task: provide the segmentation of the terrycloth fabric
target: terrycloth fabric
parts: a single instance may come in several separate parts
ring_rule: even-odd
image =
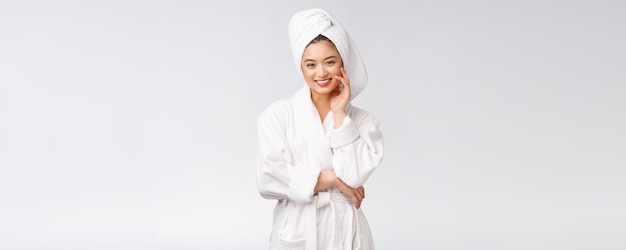
[[[352,100],[365,88],[368,82],[368,77],[365,65],[355,44],[338,20],[330,15],[325,11],[321,9],[310,9],[297,12],[292,17],[289,24],[289,35],[295,66],[301,73],[301,62],[303,53],[307,45],[315,38],[319,35],[323,35],[330,39],[334,44],[342,58],[346,73],[350,79],[351,93]]]
[[[275,211],[273,228],[270,241],[270,249],[375,249],[367,221],[363,213],[335,188],[315,194],[314,190],[320,171],[333,169],[338,177],[352,187],[362,186],[383,159],[383,140],[378,121],[369,113],[354,106],[349,107],[342,126],[334,130],[334,119],[331,111],[322,123],[310,96],[310,88],[306,85],[292,97],[272,103],[258,118],[258,155],[257,182],[260,193],[264,198],[278,200]]]
[[[336,175],[348,185],[355,188],[362,186],[383,159],[383,140],[378,121],[369,113],[351,105],[346,106],[347,115],[339,128],[335,129],[332,110],[322,122],[312,99],[309,86],[305,84],[294,96],[275,102],[265,109],[258,119],[258,148],[257,181],[260,194],[265,198],[278,200],[274,213],[274,221],[270,241],[270,249],[304,249],[308,250],[327,249],[374,249],[371,233],[366,219],[361,209],[357,209],[351,201],[338,190],[334,188],[315,193],[314,189],[321,170],[334,170]],[[296,67],[300,70],[300,61],[305,48],[311,40],[321,34],[333,41],[343,60],[346,73],[350,79],[352,99],[367,85],[367,73],[357,48],[339,22],[319,8],[297,12],[290,21],[289,31]]]

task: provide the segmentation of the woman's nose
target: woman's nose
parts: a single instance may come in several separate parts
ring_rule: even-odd
[[[327,72],[327,70],[322,66],[321,65],[318,69],[317,75],[318,77],[322,77],[326,76]]]

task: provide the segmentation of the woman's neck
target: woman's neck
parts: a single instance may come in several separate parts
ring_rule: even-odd
[[[323,122],[330,110],[330,95],[321,95],[311,92],[311,99],[315,106],[317,110],[320,117],[320,120]]]

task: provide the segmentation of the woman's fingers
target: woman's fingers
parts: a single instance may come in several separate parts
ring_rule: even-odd
[[[353,190],[355,190],[355,194],[361,201],[364,197],[364,195],[360,187]]]
[[[362,187],[357,188],[353,189],[355,198],[354,196],[353,200],[357,199],[356,200],[354,203],[356,208],[359,209],[364,198],[365,198],[364,193],[364,188]]]
[[[356,208],[359,209],[363,200],[365,196],[364,193],[364,189],[362,186],[357,188],[353,188],[349,186],[342,182],[339,182],[339,185],[336,186],[340,191],[342,193],[346,196],[351,199]]]
[[[352,199],[356,208],[359,209],[361,205],[362,201],[362,197],[361,199],[358,194],[355,191],[355,194],[353,198]]]
[[[349,88],[350,86],[350,82],[348,77],[343,67],[341,69],[340,67],[341,75],[334,76],[344,84],[344,88]]]
[[[346,73],[344,68],[342,66],[340,69],[342,76],[341,74],[341,78],[345,81],[341,81],[345,84],[349,85],[349,79]]]

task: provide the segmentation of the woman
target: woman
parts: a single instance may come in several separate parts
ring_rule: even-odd
[[[289,29],[290,40],[296,66],[302,74],[306,84],[291,97],[271,104],[260,116],[258,122],[258,159],[257,180],[260,193],[264,198],[278,200],[274,213],[274,220],[270,243],[270,249],[374,249],[373,242],[368,224],[360,208],[362,201],[365,197],[363,185],[383,158],[383,139],[377,121],[370,113],[350,105],[350,101],[364,88],[367,82],[367,73],[357,48],[337,20],[321,9],[310,9],[297,12],[290,20]]]

